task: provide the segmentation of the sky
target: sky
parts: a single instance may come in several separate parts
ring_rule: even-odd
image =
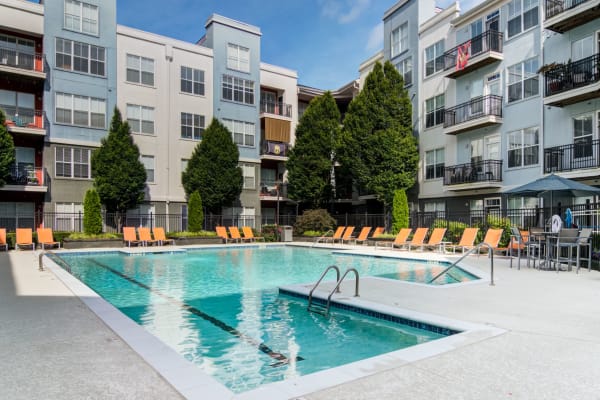
[[[382,18],[385,11],[398,0],[172,0],[117,0],[117,20],[119,24],[189,42],[195,42],[205,34],[204,26],[208,17],[214,13],[257,26],[262,30],[261,61],[297,71],[299,84],[325,89],[336,89],[357,78],[359,65],[383,48],[383,27]],[[464,0],[459,3],[465,12],[482,0]],[[437,6],[444,8],[452,4],[452,0],[437,0]]]

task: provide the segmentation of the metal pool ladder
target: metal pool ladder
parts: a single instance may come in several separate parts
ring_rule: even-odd
[[[479,252],[480,248],[483,246],[487,247],[489,252],[490,258],[490,265],[491,269],[490,280],[490,286],[494,286],[494,271],[493,254],[493,250],[492,246],[488,243],[482,242],[462,255],[462,256],[451,265],[427,282],[430,284],[440,277],[449,272],[448,271],[457,266],[457,264],[469,255],[476,251]]]
[[[340,291],[339,287],[348,273],[353,272],[355,275],[355,293],[354,297],[359,297],[359,272],[354,268],[348,268],[340,278],[340,270],[336,265],[332,265],[327,267],[309,293],[309,298],[307,310],[311,312],[315,312],[328,317],[331,303],[331,299],[334,293],[339,293]],[[325,276],[330,269],[334,269],[336,272],[336,285],[329,294],[327,300],[326,306],[319,304],[313,304],[313,293]]]

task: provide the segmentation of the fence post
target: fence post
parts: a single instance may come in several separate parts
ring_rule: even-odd
[[[151,210],[150,212],[150,228],[152,231],[153,227],[153,214]]]
[[[79,232],[82,232],[82,215],[81,211],[78,212],[79,216]]]

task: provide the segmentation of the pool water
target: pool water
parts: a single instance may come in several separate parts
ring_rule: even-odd
[[[261,385],[311,373],[444,337],[442,334],[334,308],[330,318],[306,311],[306,299],[278,294],[278,286],[316,281],[326,266],[336,263],[342,271],[350,267],[356,268],[362,276],[382,276],[426,282],[445,268],[447,264],[425,263],[385,258],[347,256],[329,250],[282,247],[209,249],[194,251],[138,255],[126,255],[115,252],[86,255],[81,253],[60,255],[68,265],[71,273],[132,319],[236,393],[253,389]],[[469,278],[467,273],[453,271],[454,278],[447,278],[451,283]]]

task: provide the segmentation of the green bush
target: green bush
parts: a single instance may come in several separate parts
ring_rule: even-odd
[[[201,231],[203,227],[204,217],[202,206],[202,202],[200,194],[198,191],[194,191],[190,196],[188,203],[188,227],[189,231],[193,232],[197,232]]]
[[[172,238],[177,238],[198,237],[217,237],[216,232],[212,231],[205,231],[202,230],[198,231],[190,231],[174,232],[170,232],[165,236]]]
[[[85,233],[76,232],[70,233],[65,238],[72,240],[86,240],[117,239],[122,238],[122,235],[114,233],[107,233],[91,234]]]
[[[84,207],[83,223],[84,231],[85,233],[90,235],[99,234],[102,232],[102,224],[101,205],[100,198],[96,190],[90,188],[85,194],[83,207]]]
[[[263,225],[262,228],[261,236],[264,237],[266,242],[275,242],[279,240],[280,234],[277,229],[282,229],[276,225]]]
[[[310,237],[318,237],[323,236],[325,232],[321,231],[306,230],[308,231],[304,231],[303,236]]]
[[[335,219],[324,209],[306,210],[302,215],[298,217],[294,226],[294,232],[298,235],[303,235],[307,231],[320,231],[324,232],[332,229],[335,227],[336,223]]]
[[[465,223],[457,221],[449,221],[442,219],[435,219],[433,224],[433,228],[447,228],[446,234],[445,236],[447,240],[457,243],[460,239],[463,233],[464,229],[468,227]]]
[[[392,233],[396,234],[403,228],[407,228],[409,224],[409,211],[408,202],[405,190],[396,190],[394,193],[393,203],[392,218],[393,218],[392,225]]]

